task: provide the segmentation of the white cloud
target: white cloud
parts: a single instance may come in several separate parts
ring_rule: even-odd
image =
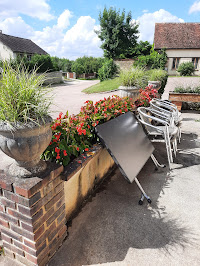
[[[5,1],[0,1],[0,15],[1,19],[3,19],[11,17],[16,17],[21,14],[27,15],[31,17],[37,18],[41,20],[45,20],[48,21],[54,18],[50,13],[50,7],[47,3],[47,0],[19,0],[15,1],[11,0],[3,0]]]
[[[72,16],[72,12],[68,11],[70,10],[65,10],[59,17],[57,21],[57,27],[61,29],[66,29],[70,24],[70,19]]]
[[[184,20],[173,15],[167,11],[163,9],[160,9],[160,10],[153,13],[146,13],[136,19],[139,24],[139,30],[140,34],[139,39],[145,41],[147,40],[148,41],[151,43],[153,43],[155,24],[155,23],[170,22],[184,22]]]
[[[200,1],[195,1],[193,5],[191,6],[189,10],[189,14],[196,12],[200,12]]]
[[[33,31],[32,27],[25,23],[23,19],[19,16],[20,17],[16,17],[8,18],[1,22],[0,20],[0,28],[4,34],[7,34],[20,37],[29,38],[32,36],[34,31]]]
[[[102,56],[103,52],[99,47],[102,44],[94,31],[97,27],[95,24],[95,20],[88,16],[83,16],[79,18],[74,26],[70,29],[66,31],[66,27],[70,25],[70,19],[72,16],[71,11],[65,10],[60,16],[57,21],[57,24],[52,27],[46,27],[41,31],[35,31],[31,39],[40,46],[51,55],[55,55],[59,57],[64,57],[72,60],[85,55],[92,56]]]

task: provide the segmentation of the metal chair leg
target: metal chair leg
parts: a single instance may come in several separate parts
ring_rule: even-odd
[[[148,203],[151,203],[151,199],[150,198],[145,192],[142,187],[137,178],[134,179],[137,185],[141,191],[142,192],[142,196],[138,203],[140,204],[138,205],[142,205],[145,198],[147,199]]]

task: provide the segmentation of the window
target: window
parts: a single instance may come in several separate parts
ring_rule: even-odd
[[[192,58],[192,62],[196,70],[198,68],[199,58]]]
[[[179,64],[180,58],[173,58],[172,70],[173,69],[177,70],[176,69],[178,68]]]

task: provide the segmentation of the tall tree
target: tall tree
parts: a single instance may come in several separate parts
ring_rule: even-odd
[[[135,46],[137,42],[139,30],[138,32],[138,24],[132,21],[132,16],[130,11],[126,16],[124,9],[121,14],[119,9],[117,12],[116,9],[111,7],[107,10],[105,7],[102,14],[101,11],[99,15],[100,26],[100,30],[96,32],[99,38],[101,39],[102,43],[101,47],[104,51],[104,56],[110,58],[117,58],[121,56],[119,55],[124,55],[125,57],[129,57],[130,53]]]

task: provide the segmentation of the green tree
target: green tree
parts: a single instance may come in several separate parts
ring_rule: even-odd
[[[138,37],[138,24],[132,21],[132,16],[130,11],[126,16],[124,9],[120,15],[120,10],[116,11],[116,9],[111,7],[107,10],[105,7],[102,14],[100,11],[99,17],[100,25],[100,31],[95,31],[102,42],[101,48],[102,48],[104,52],[104,56],[110,58],[118,58],[122,53],[126,57],[130,57],[130,53],[136,45]]]
[[[194,74],[195,70],[195,68],[192,62],[183,62],[183,63],[179,65],[177,72],[179,72],[181,76],[190,76]]]
[[[147,56],[145,55],[150,55],[151,49],[152,49],[152,45],[147,41],[140,41],[135,47],[132,51],[132,57],[137,57],[142,55]]]

